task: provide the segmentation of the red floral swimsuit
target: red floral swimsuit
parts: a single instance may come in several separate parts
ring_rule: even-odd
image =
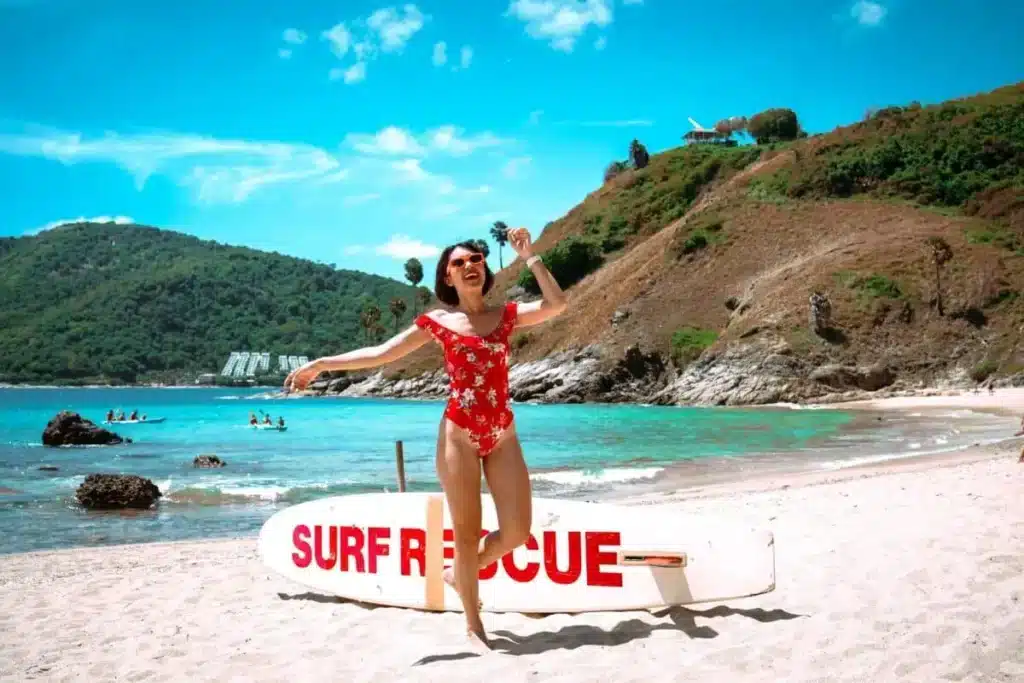
[[[449,381],[449,396],[444,414],[451,421],[468,432],[470,440],[477,448],[481,457],[488,455],[513,421],[513,415],[508,406],[508,372],[509,334],[517,322],[517,302],[507,302],[503,308],[501,320],[495,329],[485,336],[467,335],[456,332],[442,325],[424,313],[416,318],[415,323],[426,330],[443,347]]]

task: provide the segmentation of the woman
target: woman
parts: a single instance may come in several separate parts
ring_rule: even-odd
[[[509,229],[508,242],[535,275],[543,295],[542,301],[520,304],[512,301],[490,309],[483,300],[495,280],[480,249],[470,241],[446,247],[438,259],[434,290],[439,300],[456,310],[437,310],[417,316],[414,324],[382,344],[329,357],[318,358],[292,372],[285,380],[285,391],[302,390],[323,371],[372,368],[397,360],[432,340],[442,345],[450,382],[449,398],[438,429],[436,468],[453,523],[455,553],[454,572],[446,571],[445,579],[460,595],[470,636],[486,646],[487,637],[480,618],[478,596],[478,571],[527,541],[532,522],[530,481],[508,401],[508,373],[509,335],[514,329],[539,324],[563,312],[567,297],[533,250],[529,232],[524,228]],[[499,528],[481,539],[481,464],[496,510]]]

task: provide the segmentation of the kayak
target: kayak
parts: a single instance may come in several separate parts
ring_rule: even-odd
[[[260,430],[280,431],[282,432],[287,430],[287,426],[270,425],[262,424],[258,424],[256,425],[252,425],[253,428]]]
[[[104,420],[103,424],[118,425],[153,424],[161,423],[165,421],[166,417],[160,417],[158,418],[148,418],[144,420],[116,420],[112,421],[108,420]]]

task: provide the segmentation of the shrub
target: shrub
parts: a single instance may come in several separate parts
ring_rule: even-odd
[[[572,236],[563,240],[554,247],[541,255],[542,261],[562,288],[568,288],[598,268],[604,262],[600,247],[592,242],[576,236]],[[531,270],[525,268],[518,278],[518,284],[531,294],[540,294],[540,288]]]
[[[711,346],[718,339],[718,333],[712,330],[688,326],[677,330],[673,335],[671,342],[672,346],[671,355],[672,361],[678,366],[684,365],[696,359],[703,351]]]

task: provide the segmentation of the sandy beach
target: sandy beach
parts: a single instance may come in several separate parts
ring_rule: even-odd
[[[628,502],[676,509],[697,517],[771,528],[776,538],[777,590],[764,595],[722,603],[648,611],[530,617],[517,614],[484,614],[495,650],[479,656],[464,645],[462,614],[439,614],[358,604],[311,592],[264,569],[257,557],[255,538],[79,549],[0,556],[0,679],[7,681],[303,681],[602,681],[1024,681],[1024,465],[1017,462],[1024,440],[1010,439],[1003,443],[884,466],[860,467],[824,474],[650,497]],[[904,397],[866,403],[874,408],[913,409],[939,405],[1024,413],[1024,390],[1011,389],[959,396]]]

